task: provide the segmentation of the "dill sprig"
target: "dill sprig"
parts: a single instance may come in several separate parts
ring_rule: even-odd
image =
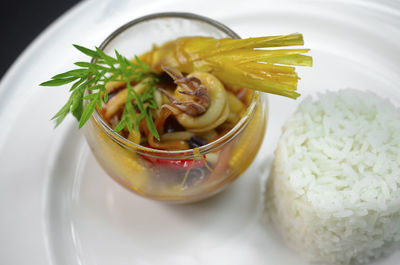
[[[115,49],[115,58],[104,53],[101,49],[97,48],[93,50],[77,45],[72,45],[81,52],[95,59],[95,63],[83,62],[78,62],[74,63],[79,68],[62,73],[54,76],[50,80],[39,84],[42,86],[60,86],[74,82],[70,89],[71,94],[65,105],[56,113],[52,119],[56,121],[56,128],[70,112],[79,122],[80,129],[88,120],[96,108],[102,108],[102,101],[108,102],[108,93],[105,86],[107,82],[116,80],[121,81],[125,81],[127,85],[127,94],[126,101],[120,123],[115,127],[114,131],[118,132],[126,128],[131,132],[134,126],[135,130],[139,130],[139,122],[144,118],[149,130],[157,140],[161,139],[155,127],[152,116],[151,111],[158,108],[155,97],[157,78],[146,63],[135,57],[135,63],[120,54]],[[147,87],[143,94],[138,94],[131,85],[131,81],[140,82]],[[83,101],[87,101],[86,106]]]

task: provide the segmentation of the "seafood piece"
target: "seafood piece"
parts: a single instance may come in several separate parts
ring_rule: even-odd
[[[173,105],[183,112],[187,114],[192,116],[196,116],[201,114],[205,112],[210,103],[209,95],[205,86],[201,84],[200,80],[194,77],[189,78],[183,76],[181,72],[175,68],[171,67],[162,66],[162,68],[174,81],[174,83],[178,85],[176,92],[181,94],[176,96],[182,100],[172,97],[168,92],[163,89],[159,89],[170,101]]]
[[[109,94],[113,93],[127,86],[125,81],[110,81],[106,83],[105,86],[106,89]]]
[[[189,96],[186,94],[181,92],[181,84],[176,88],[174,93],[175,97],[171,96],[166,91],[162,92],[170,99],[172,104],[183,111],[175,116],[178,122],[188,130],[194,132],[201,132],[213,129],[223,123],[227,118],[229,114],[229,107],[227,103],[227,94],[223,85],[219,80],[210,73],[200,72],[196,72],[187,76],[185,80],[195,80],[198,85],[196,89],[201,89],[201,100],[206,99],[208,107],[204,112],[196,113],[202,115],[194,115],[190,112],[195,109],[188,111],[189,102],[193,106],[204,106],[194,101],[187,101],[188,105],[182,106],[184,102],[175,98],[183,98]]]
[[[150,133],[147,127],[142,122],[142,127],[144,130],[144,132],[147,136],[147,141],[150,146],[157,149],[172,150],[184,150],[189,148],[188,142],[183,139],[164,139],[161,141],[154,139],[154,135]],[[168,105],[163,105],[160,112],[159,116],[155,120],[155,124],[156,128],[159,133],[163,133],[165,124],[167,119],[174,113]]]

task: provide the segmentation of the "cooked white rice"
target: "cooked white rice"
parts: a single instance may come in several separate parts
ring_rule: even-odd
[[[276,151],[273,169],[267,187],[267,214],[282,235],[288,245],[313,262],[325,264],[357,264],[364,263],[396,248],[400,240],[400,115],[398,110],[388,102],[371,93],[352,90],[344,90],[319,95],[317,100],[313,101],[310,97],[305,99],[294,114],[286,123]]]

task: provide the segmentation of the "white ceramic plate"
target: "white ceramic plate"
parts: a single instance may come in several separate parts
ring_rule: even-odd
[[[128,21],[146,14],[164,11],[188,11],[211,17],[227,25],[243,37],[300,32],[304,34],[307,47],[311,48],[315,63],[313,69],[301,69],[300,92],[305,95],[348,87],[373,91],[392,100],[395,105],[400,106],[400,45],[400,5],[394,2],[351,1],[281,1],[277,2],[255,1],[219,1],[207,0],[191,2],[186,0],[150,1],[84,1],[65,14],[40,35],[18,59],[2,80],[0,90],[0,264],[14,265],[27,264],[82,265],[167,264],[307,264],[286,248],[275,234],[262,223],[263,198],[262,191],[282,124],[300,102],[270,95],[270,121],[266,139],[256,160],[242,177],[221,194],[204,202],[180,206],[167,205],[141,198],[125,190],[105,175],[90,153],[81,133],[71,117],[55,131],[49,119],[67,99],[66,88],[42,88],[37,85],[54,74],[70,69],[74,61],[86,59],[72,48],[72,42],[91,47],[98,44],[116,28]],[[398,252],[374,264],[396,265],[400,259]]]

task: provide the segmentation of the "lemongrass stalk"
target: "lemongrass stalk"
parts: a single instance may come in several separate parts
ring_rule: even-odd
[[[249,63],[245,63],[238,65],[241,68],[247,69],[251,69],[263,71],[273,74],[276,73],[282,74],[293,75],[297,77],[297,73],[295,71],[295,67],[291,66],[272,64],[273,63],[247,62]]]
[[[263,62],[280,64],[285,65],[305,66],[307,66],[311,67],[313,63],[312,58],[313,57],[305,55],[299,54],[294,54],[290,55],[277,57],[273,57],[265,58],[257,61]]]
[[[279,65],[275,64],[260,62],[248,62],[250,63],[246,63],[237,65],[237,67],[248,70],[249,71],[257,71],[264,72],[268,73],[272,75],[277,74],[296,77],[297,79],[297,73],[295,72],[295,68],[292,66]]]
[[[291,49],[269,50],[260,50],[244,49],[240,49],[234,51],[222,53],[216,56],[207,59],[210,60],[219,61],[225,63],[233,62],[237,64],[245,63],[255,61],[262,61],[267,60],[271,58],[278,58],[274,60],[277,60],[281,57],[292,55],[298,55],[302,53],[307,53],[310,49]]]
[[[241,39],[217,39],[206,37],[187,38],[183,38],[181,47],[185,50],[183,51],[188,54],[191,60],[198,60],[207,58],[214,55],[235,50],[242,49],[248,49],[272,47],[295,46],[304,44],[303,38],[301,34],[290,34],[292,35],[275,36]]]
[[[225,65],[222,67],[219,65],[215,65],[212,73],[219,79],[224,83],[232,87],[244,87],[257,90],[268,93],[280,95],[292,98],[297,98],[300,94],[296,93],[297,86],[290,85],[279,82],[274,81],[266,78],[262,78],[252,73],[231,65]]]

